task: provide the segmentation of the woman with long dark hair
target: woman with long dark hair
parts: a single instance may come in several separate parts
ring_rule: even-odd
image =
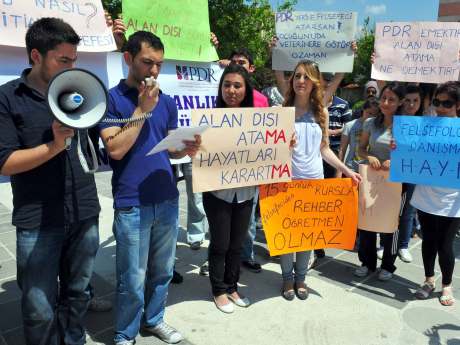
[[[224,313],[232,313],[234,304],[241,307],[249,307],[250,301],[237,292],[237,283],[239,279],[240,265],[240,258],[243,242],[246,236],[252,209],[252,203],[255,193],[255,187],[242,187],[229,189],[212,191],[203,193],[203,205],[209,223],[210,241],[208,250],[209,268],[209,274],[215,306]],[[216,104],[218,108],[253,107],[253,90],[250,84],[248,72],[241,66],[236,64],[230,64],[224,71],[220,80]]]
[[[389,170],[390,166],[390,155],[391,149],[393,116],[401,113],[405,95],[405,87],[401,84],[396,82],[392,82],[385,85],[381,92],[379,107],[379,111],[376,117],[368,119],[364,124],[359,147],[359,156],[368,161],[371,168],[378,170]],[[359,256],[362,266],[356,269],[354,273],[356,276],[363,277],[376,270],[377,263],[376,232],[360,230]],[[396,270],[395,263],[398,244],[398,229],[393,233],[380,234],[384,248],[381,269],[378,276],[379,280],[385,281],[391,279],[394,271]]]

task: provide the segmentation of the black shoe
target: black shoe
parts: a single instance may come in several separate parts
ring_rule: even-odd
[[[317,258],[324,258],[325,256],[325,250],[323,249],[316,249],[318,250],[314,250],[314,252]]]
[[[176,284],[180,284],[182,283],[184,279],[182,275],[180,274],[175,270],[174,269],[172,280],[171,278],[171,283]]]
[[[255,261],[242,261],[242,265],[249,270],[254,273],[260,273],[262,270],[261,265]]]
[[[294,299],[295,295],[293,283],[291,281],[287,281],[283,283],[282,292],[281,290],[282,297],[289,301],[291,301]]]
[[[295,286],[295,293],[297,297],[301,300],[306,300],[308,297],[308,288],[305,283],[301,282],[303,283],[296,283]],[[301,290],[298,289],[300,288]]]
[[[209,270],[208,261],[204,262],[200,268],[199,274],[203,276],[208,276],[209,274]]]
[[[202,241],[197,241],[190,244],[190,249],[195,250],[199,250],[201,247]]]

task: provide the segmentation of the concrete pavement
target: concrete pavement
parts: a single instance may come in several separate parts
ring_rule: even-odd
[[[425,301],[414,300],[413,293],[424,277],[419,240],[412,240],[410,250],[414,258],[413,263],[407,264],[398,259],[396,263],[398,268],[393,279],[387,282],[379,282],[374,274],[363,279],[354,277],[353,272],[358,262],[356,253],[338,250],[326,250],[327,255],[309,274],[307,282],[311,290],[309,298],[305,301],[295,300],[291,302],[285,301],[280,295],[281,280],[279,262],[267,254],[262,232],[258,233],[256,250],[257,258],[263,265],[263,273],[255,274],[242,269],[240,291],[254,302],[248,309],[239,308],[230,316],[217,310],[211,300],[209,279],[199,275],[199,266],[206,260],[206,250],[192,251],[185,242],[186,207],[184,182],[180,182],[180,222],[182,226],[178,244],[176,268],[185,278],[183,285],[171,285],[166,313],[166,321],[181,331],[186,338],[183,344],[209,345],[271,345],[292,344],[333,345],[337,344],[364,345],[402,345],[435,344],[460,345],[460,238],[455,243],[457,263],[455,271],[454,283],[457,305],[453,307],[442,307],[438,301],[440,286],[440,276],[437,270],[437,291],[433,298]],[[9,184],[2,183],[0,190],[0,345],[23,345],[20,306],[20,292],[16,283],[15,232],[11,222],[11,190]],[[93,282],[98,296],[113,300],[115,281],[115,243],[111,230],[113,215],[110,181],[110,171],[96,174],[99,195],[103,209],[100,220],[101,246],[98,255]],[[101,313],[90,312],[87,316],[88,344],[112,344],[113,328],[113,312]],[[137,338],[137,344],[164,344],[156,338],[143,334]]]

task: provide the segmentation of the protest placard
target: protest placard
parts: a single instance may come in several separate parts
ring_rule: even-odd
[[[359,165],[359,172],[362,177],[362,181],[359,187],[359,206],[358,229],[382,233],[393,233],[398,229],[401,200],[402,184],[388,181],[389,171],[380,170],[376,170],[367,165]]]
[[[442,22],[399,22],[397,23],[377,23],[375,37],[375,62],[372,67],[372,78],[379,80],[385,80],[411,82],[438,83],[459,79],[460,23]]]
[[[353,249],[356,235],[358,212],[358,196],[357,189],[352,184],[351,179],[343,179],[295,180],[289,183],[279,183],[260,186],[260,205],[261,217],[270,255],[277,255],[314,249],[329,248]]]
[[[198,109],[192,110],[192,125],[197,126],[211,126],[202,136],[202,145],[196,156],[192,159],[193,169],[193,192],[201,192],[287,181],[291,181],[291,159],[289,144],[294,132],[294,108],[273,107],[269,108],[232,108]]]
[[[21,47],[25,47],[25,35],[28,28],[34,21],[43,17],[56,17],[62,19],[73,27],[80,37],[81,41],[78,47],[78,51],[97,52],[101,52],[112,51],[116,49],[114,38],[111,29],[107,27],[101,0],[77,0],[67,1],[45,0],[2,0],[0,3],[0,12],[2,16],[0,23],[0,45]]]
[[[321,72],[351,72],[353,68],[353,52],[351,48],[351,44],[354,39],[357,17],[355,12],[277,12],[275,16],[276,34],[278,38],[277,46],[273,50],[273,61],[272,66],[274,70],[292,71],[296,65],[301,60],[311,60],[318,63]]]
[[[165,47],[165,58],[170,59],[188,61],[197,61],[206,62],[215,61],[219,59],[215,49],[210,42],[210,30],[207,0],[123,0],[122,4],[124,21],[127,27],[127,36],[139,30],[149,31],[160,37]]]
[[[394,181],[453,188],[460,188],[460,118],[413,116],[395,116],[393,124],[393,131],[396,147],[391,154],[390,180]]]

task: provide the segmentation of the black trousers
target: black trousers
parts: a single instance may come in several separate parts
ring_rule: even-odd
[[[376,241],[377,233],[363,230],[359,230],[359,244],[358,255],[362,265],[367,267],[370,271],[375,271],[377,266],[377,254]],[[381,268],[386,270],[392,273],[396,270],[396,266],[394,264],[397,256],[398,236],[398,230],[394,233],[380,233],[381,242],[383,242],[384,251]]]
[[[239,279],[240,267],[240,258],[243,242],[247,235],[249,222],[252,210],[253,199],[248,200],[241,203],[229,203],[216,197],[211,192],[203,193],[203,205],[209,223],[210,241],[208,250],[209,268],[209,273],[213,296],[218,296],[226,293],[230,294],[237,291],[237,283]]]
[[[451,285],[455,262],[453,246],[456,233],[460,225],[460,218],[447,217],[430,214],[418,210],[419,219],[423,235],[422,248],[422,254],[425,272],[425,277],[433,277],[436,255],[439,255],[439,263],[442,274],[442,284],[447,285]]]
[[[337,171],[338,170],[329,164],[324,160],[323,159],[323,164],[324,178],[335,178]],[[335,154],[337,157],[340,146],[330,146],[331,149]]]

